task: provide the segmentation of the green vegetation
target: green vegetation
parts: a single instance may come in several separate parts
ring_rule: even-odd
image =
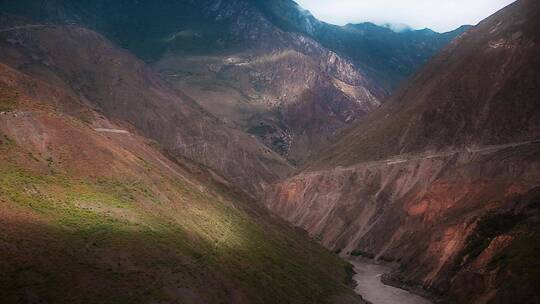
[[[0,84],[0,112],[9,111],[11,111],[15,109],[18,103],[19,97],[19,93],[15,90],[9,87],[4,84]]]
[[[509,231],[515,227],[522,219],[522,216],[510,214],[492,214],[484,217],[478,221],[476,231],[468,239],[466,245],[457,260],[457,262],[454,268],[456,270],[460,268],[460,264],[465,257],[468,261],[472,261],[482,253],[489,245],[491,243],[492,239]]]
[[[281,138],[277,137],[273,137],[275,138],[272,138],[272,146],[273,150],[277,151],[282,154],[286,152],[288,150],[288,146],[286,142]]]
[[[9,146],[14,144],[14,141],[9,137],[7,135],[0,132],[0,147],[3,146]]]
[[[540,284],[540,233],[536,231],[530,234],[518,236],[507,249],[497,254],[488,266],[488,270],[493,271],[497,269],[499,274],[505,274],[510,278],[501,283],[500,289],[498,292],[498,297],[510,299],[516,303],[526,303],[536,296],[536,293]]]
[[[344,266],[346,276],[344,280],[344,284],[348,286],[354,287],[356,283],[354,279],[353,278],[356,273],[352,264],[348,263]]]
[[[91,125],[93,121],[93,117],[91,113],[87,111],[82,111],[73,115],[75,118],[86,125]]]
[[[248,129],[247,132],[258,136],[265,136],[276,132],[276,130],[274,127],[267,125],[265,125],[261,123],[261,125],[254,126]]]
[[[171,295],[166,291],[169,284],[177,284],[196,290],[207,284],[217,289],[211,292],[198,290],[210,297],[226,297],[227,289],[233,286],[250,294],[254,303],[284,303],[293,300],[314,303],[333,295],[347,292],[342,282],[350,283],[351,268],[333,254],[322,250],[316,245],[279,226],[270,226],[265,221],[255,222],[252,210],[238,203],[233,193],[221,192],[221,200],[211,192],[222,190],[217,188],[202,192],[181,180],[163,180],[168,190],[162,193],[140,181],[105,179],[73,178],[59,174],[45,175],[6,165],[0,171],[0,198],[4,205],[0,210],[26,214],[27,223],[0,216],[0,229],[5,219],[10,227],[21,226],[16,232],[1,238],[0,241],[19,246],[17,265],[8,253],[1,254],[0,267],[15,276],[26,266],[47,277],[46,283],[38,284],[37,290],[49,300],[69,302],[70,293],[64,294],[62,286],[71,286],[70,277],[81,277],[97,285],[103,294],[91,292],[80,299],[86,303],[96,303],[113,299],[115,303],[126,303],[137,299],[170,300]],[[20,278],[14,281],[3,281],[0,277],[1,292],[9,294],[28,283]],[[131,295],[121,288],[142,284],[141,294]],[[30,237],[24,233],[37,226],[38,232]]]

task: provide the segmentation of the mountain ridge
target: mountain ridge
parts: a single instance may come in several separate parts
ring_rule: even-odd
[[[293,1],[287,0],[269,1],[259,0],[249,0],[259,6],[266,15],[284,29],[305,34],[318,40],[324,46],[350,58],[360,69],[366,72],[374,79],[388,92],[392,92],[404,81],[446,44],[470,28],[467,24],[445,33],[437,33],[433,31],[417,30],[398,32],[393,31],[387,27],[376,25],[370,22],[358,23],[353,23],[343,26],[335,25],[320,21]],[[366,33],[353,31],[349,29],[360,27],[373,31]],[[399,53],[405,49],[409,52]],[[378,36],[384,36],[382,40]]]

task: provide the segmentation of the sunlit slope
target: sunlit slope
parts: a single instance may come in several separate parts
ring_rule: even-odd
[[[0,240],[0,293],[3,303],[18,303],[26,301],[61,303],[291,303],[354,302],[358,300],[345,285],[346,265],[335,256],[307,239],[303,234],[270,217],[245,198],[229,189],[224,180],[204,167],[181,159],[172,162],[159,151],[158,145],[139,136],[131,126],[120,121],[111,121],[82,105],[69,92],[33,79],[2,65],[0,69]]]

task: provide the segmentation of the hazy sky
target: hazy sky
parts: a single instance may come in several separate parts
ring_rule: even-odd
[[[298,4],[307,9],[317,18],[326,22],[341,25],[368,21],[378,24],[390,23],[395,24],[405,24],[416,29],[430,28],[436,31],[443,32],[450,31],[464,24],[476,24],[485,18],[514,1],[515,0],[295,0]]]

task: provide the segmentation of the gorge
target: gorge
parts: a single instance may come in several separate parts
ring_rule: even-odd
[[[291,0],[142,0],[136,1],[0,0],[0,281],[0,303],[332,303],[336,304],[451,303],[540,303],[540,36],[540,3],[534,0],[518,0],[473,27],[465,25],[447,33],[411,29],[399,32],[369,22],[337,26],[320,21]]]

